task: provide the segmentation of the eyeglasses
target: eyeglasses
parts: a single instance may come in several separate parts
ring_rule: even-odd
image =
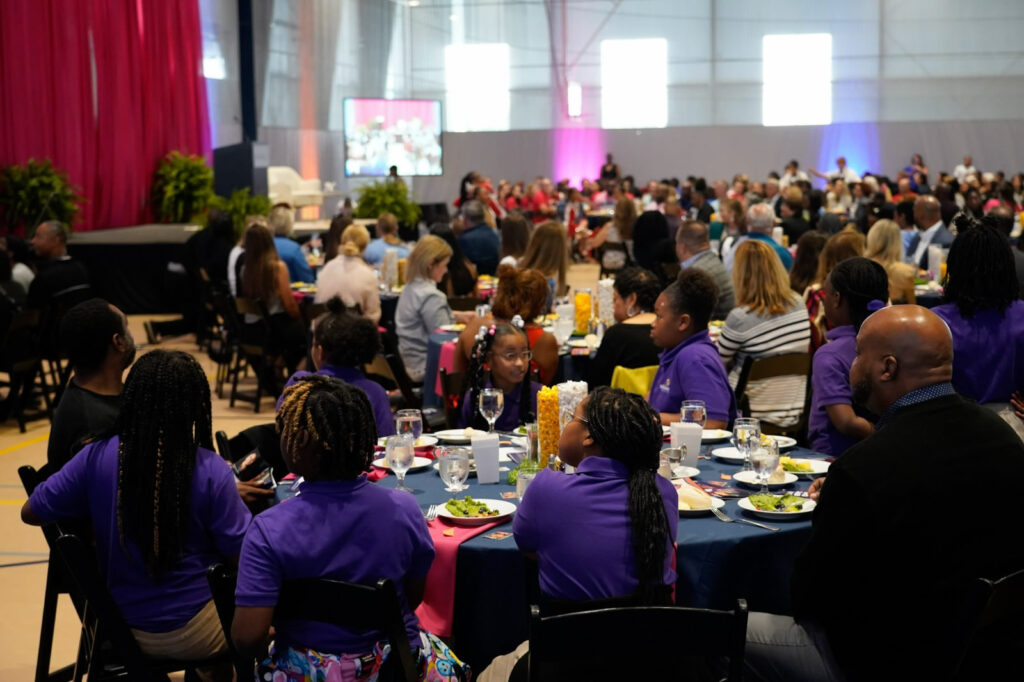
[[[515,362],[516,359],[521,359],[525,361],[531,360],[533,356],[532,351],[525,351],[518,353],[512,352],[503,354],[499,356],[507,362]]]

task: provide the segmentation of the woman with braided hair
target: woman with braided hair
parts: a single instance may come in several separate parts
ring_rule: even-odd
[[[673,559],[678,513],[678,494],[670,481],[656,474],[662,443],[662,429],[658,413],[639,395],[600,386],[576,407],[573,418],[562,430],[558,448],[561,460],[577,468],[575,476],[544,469],[535,477],[516,512],[512,529],[520,551],[536,556],[543,611],[571,611],[576,603],[603,599],[608,606],[671,604],[671,589],[676,580]],[[528,651],[525,642],[514,653],[498,657],[479,677],[480,682],[508,679],[512,667]],[[625,679],[666,679],[633,674]],[[592,679],[582,673],[572,679]],[[620,679],[603,675],[599,679]]]
[[[65,467],[38,486],[21,511],[24,522],[38,524],[89,516],[93,526],[101,575],[106,575],[110,592],[142,649],[149,656],[187,660],[206,659],[228,650],[205,576],[209,565],[238,556],[250,515],[240,498],[230,468],[212,449],[210,386],[200,365],[186,352],[156,350],[141,357],[130,371],[122,394],[121,409],[112,437],[87,445]],[[198,671],[205,680],[232,680],[231,664]]]
[[[472,350],[470,363],[465,382],[469,389],[465,393],[459,421],[459,427],[472,427],[486,430],[489,426],[478,410],[479,394],[485,388],[499,388],[504,394],[503,411],[494,424],[497,430],[508,431],[536,420],[536,397],[541,385],[529,379],[530,362],[532,354],[522,318],[516,315],[512,322],[480,327]]]
[[[850,369],[856,354],[856,337],[861,325],[869,315],[884,306],[889,294],[889,277],[884,267],[875,261],[861,257],[853,257],[838,263],[825,278],[822,303],[830,328],[826,334],[827,342],[813,355],[812,382],[812,399],[809,418],[809,439],[814,450],[837,456],[874,432],[874,419],[866,409],[854,403],[850,379]]]
[[[434,557],[434,547],[416,499],[410,495],[370,483],[365,476],[372,460],[376,435],[370,404],[362,390],[325,375],[307,375],[287,388],[276,419],[281,436],[282,453],[292,472],[305,478],[299,495],[260,514],[247,533],[240,557],[232,638],[240,653],[262,659],[283,582],[294,579],[328,578],[370,585],[383,577],[393,580],[398,591],[410,643],[420,652],[422,680],[458,680],[463,667],[446,646],[429,633],[421,631],[414,611],[422,599],[427,574]],[[312,621],[289,619],[274,622],[276,632],[269,657],[260,664],[258,679],[293,680],[374,680],[389,650],[384,632],[354,630]]]

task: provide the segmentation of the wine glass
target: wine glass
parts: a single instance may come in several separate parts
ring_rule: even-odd
[[[572,334],[574,329],[574,321],[571,319],[564,319],[560,318],[554,323],[553,333],[560,348],[565,346]]]
[[[467,488],[464,484],[469,474],[469,452],[466,448],[458,447],[445,447],[437,450],[436,455],[440,477],[445,484],[445,491],[452,493],[456,493]]]
[[[769,480],[778,467],[780,458],[777,441],[772,440],[765,444],[759,444],[751,448],[749,457],[754,473],[756,474],[761,485],[760,493],[764,494],[769,492],[768,485]]]
[[[395,421],[397,435],[409,434],[415,442],[422,436],[422,419],[421,412],[416,409],[404,409],[397,412]]]
[[[760,442],[760,427],[759,420],[752,418],[737,418],[734,423],[733,437],[732,441],[738,452],[743,453],[744,458],[743,470],[751,470],[750,457],[751,448],[757,446]]]
[[[503,393],[500,389],[492,388],[485,388],[480,392],[479,399],[479,409],[482,416],[487,420],[489,427],[489,432],[493,432],[495,422],[501,414],[503,410]]]
[[[405,475],[412,466],[414,459],[414,440],[410,433],[388,437],[386,444],[386,460],[389,468],[395,473],[398,483],[395,489],[410,492],[414,491],[404,485]]]
[[[686,400],[682,402],[680,410],[681,416],[681,421],[686,422],[699,424],[703,430],[706,425],[707,415],[705,402],[701,400]]]

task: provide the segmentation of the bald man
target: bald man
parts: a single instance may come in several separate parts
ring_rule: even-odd
[[[934,244],[948,250],[953,241],[954,236],[944,225],[941,218],[941,205],[935,197],[930,195],[923,195],[916,198],[914,202],[913,214],[914,222],[920,231],[912,237],[907,248],[907,262],[922,269],[928,269],[928,246]]]
[[[1024,444],[996,414],[958,396],[951,385],[953,349],[950,331],[938,316],[923,307],[903,305],[884,309],[869,317],[861,327],[850,379],[855,399],[880,416],[875,434],[846,451],[829,469],[814,514],[811,539],[797,561],[792,580],[794,618],[752,612],[748,628],[747,660],[756,680],[839,680],[839,670],[849,679],[945,679],[952,665],[942,644],[957,620],[957,610],[966,582],[979,577],[995,579],[1024,568],[1024,544],[1019,542],[1019,488],[1024,475]],[[979,487],[968,482],[965,471],[983,472],[984,484]],[[963,512],[983,504],[984,516]]]

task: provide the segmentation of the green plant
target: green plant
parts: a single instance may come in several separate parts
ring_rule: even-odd
[[[201,156],[183,154],[178,151],[172,151],[161,162],[154,174],[154,181],[152,189],[152,201],[155,215],[159,221],[182,223],[191,221],[194,217],[203,212],[213,195],[213,171]]]
[[[399,223],[412,227],[417,226],[421,213],[421,209],[410,197],[406,184],[397,182],[378,182],[366,185],[357,190],[358,196],[358,203],[354,212],[355,217],[360,218],[376,219],[381,213],[388,212],[396,216]]]
[[[79,204],[83,199],[69,182],[66,172],[53,166],[49,158],[39,163],[33,158],[23,165],[10,165],[0,168],[0,223],[5,233],[12,233],[22,227],[29,231],[40,223],[49,220],[59,220],[70,227],[79,211]]]
[[[249,216],[260,215],[265,216],[269,214],[272,204],[267,196],[250,196],[249,187],[233,191],[229,199],[215,194],[208,203],[209,208],[222,210],[232,217],[236,238],[240,238],[244,230],[246,221]]]

